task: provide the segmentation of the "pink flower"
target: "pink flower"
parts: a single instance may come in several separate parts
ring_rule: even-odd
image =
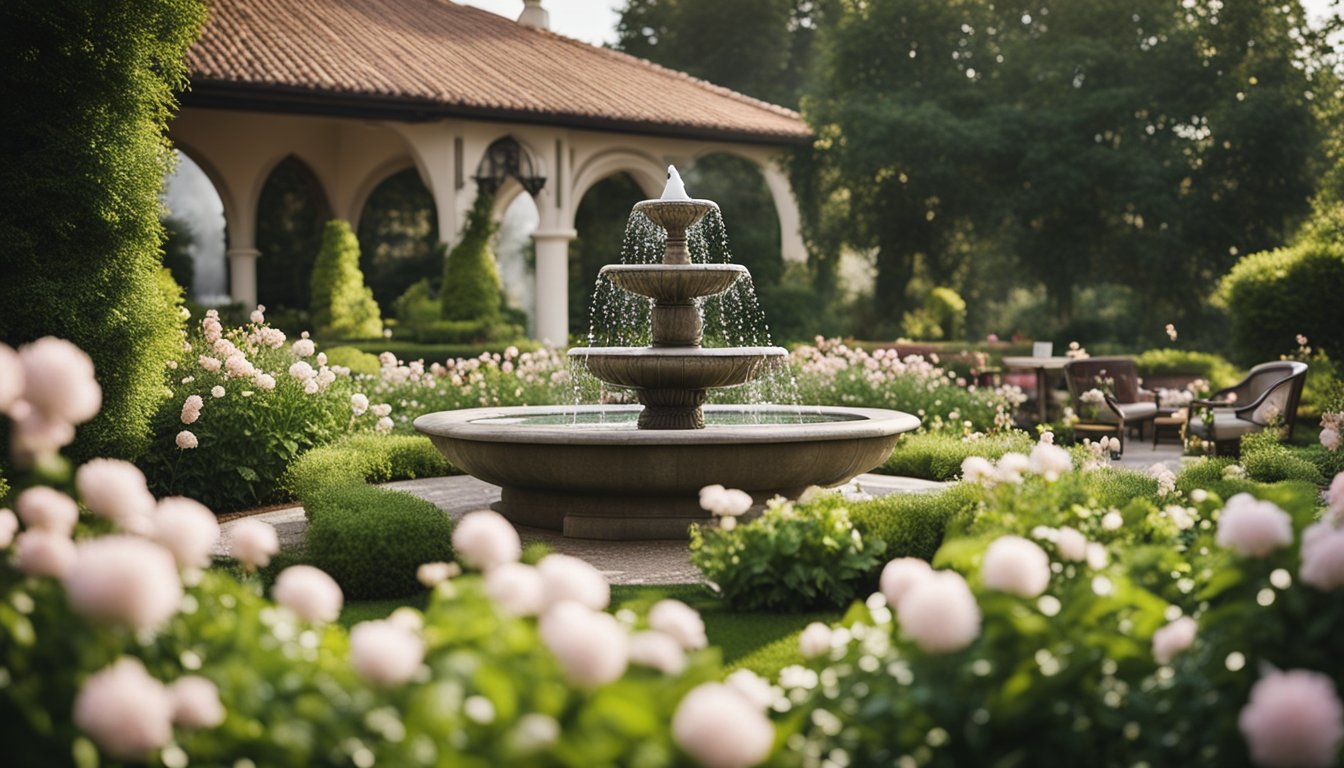
[[[291,351],[296,357],[305,358],[313,355],[315,351],[315,344],[311,339],[305,338],[301,338],[293,343],[291,347]]]
[[[249,378],[253,376],[256,371],[254,366],[241,352],[237,352],[228,356],[224,364],[227,375],[234,378]]]
[[[172,718],[174,723],[181,727],[195,729],[216,727],[224,721],[226,713],[219,697],[218,689],[214,683],[205,677],[194,675],[179,677],[168,689],[172,705]]]
[[[986,587],[1027,598],[1036,598],[1044,592],[1050,581],[1049,558],[1041,547],[1029,540],[1016,536],[1002,536],[991,543],[985,553],[981,573],[982,581]]]
[[[585,689],[591,689],[618,680],[624,673],[628,664],[628,638],[625,631],[612,615],[590,609],[576,602],[566,601],[551,605],[539,622],[539,633],[544,644],[559,662],[565,677],[570,683]]]
[[[1253,761],[1262,766],[1326,767],[1336,765],[1341,744],[1344,740],[1344,709],[1328,676],[1308,670],[1273,671],[1260,679],[1251,689],[1249,701],[1238,717],[1238,727],[1248,743]]]
[[[83,502],[93,513],[113,521],[126,530],[138,532],[144,528],[148,517],[155,505],[155,500],[149,491],[143,474],[135,465],[121,460],[100,458],[91,460],[80,467],[76,472],[75,483]]]
[[[208,372],[218,372],[222,365],[221,361],[217,358],[210,356],[203,355],[198,358],[198,362],[202,368]]]
[[[665,599],[657,602],[650,608],[647,618],[650,628],[674,637],[684,650],[697,650],[707,647],[708,643],[704,623],[699,613],[694,609],[679,600]]]
[[[86,353],[68,341],[48,336],[22,346],[18,351],[24,374],[24,399],[46,416],[59,419],[72,424],[81,424],[96,415],[101,405],[102,391],[95,378],[92,360]]]
[[[357,393],[351,396],[351,405],[353,416],[361,416],[369,409],[369,400],[367,396],[361,393]]]
[[[1334,477],[1325,495],[1327,507],[1327,516],[1334,520],[1344,522],[1344,471]]]
[[[0,343],[0,413],[6,412],[14,402],[18,400],[22,395],[24,384],[24,374],[18,354],[6,344]]]
[[[174,560],[167,550],[141,538],[125,535],[111,535],[80,542],[77,548],[77,557],[62,579],[71,605],[79,612],[93,619],[131,626],[139,630],[157,629],[177,612],[183,597],[183,588]]]
[[[41,529],[34,529],[21,532],[15,541],[16,557],[16,567],[28,576],[58,578],[63,577],[77,557],[75,545],[68,536],[57,534]]]
[[[1246,493],[1239,493],[1228,500],[1220,516],[1215,541],[1220,546],[1232,549],[1245,556],[1260,558],[1265,556],[1275,549],[1290,544],[1293,539],[1292,521],[1289,515],[1272,502],[1259,500]]]
[[[14,502],[18,515],[28,529],[41,529],[63,537],[70,537],[78,520],[79,512],[77,503],[68,496],[47,486],[34,486],[22,492]]]
[[[185,450],[198,448],[199,442],[197,438],[190,430],[182,430],[176,435],[175,442],[178,448]]]
[[[683,648],[672,636],[657,631],[646,631],[633,634],[629,639],[629,655],[630,663],[655,669],[666,675],[677,675],[684,671],[687,662]]]
[[[257,387],[267,391],[273,390],[276,386],[276,379],[268,373],[259,372],[254,376],[254,381]]]
[[[231,554],[249,568],[261,567],[269,564],[271,556],[279,552],[279,542],[275,527],[257,520],[247,519],[232,525],[229,534],[229,547]]]
[[[172,737],[172,702],[167,690],[159,681],[151,677],[138,659],[125,656],[86,679],[74,701],[73,719],[76,726],[90,736],[99,747],[115,759],[137,761],[145,759],[150,751],[165,746]]]
[[[776,691],[768,681],[746,668],[739,668],[727,676],[723,683],[739,693],[761,710],[767,710],[776,700]]]
[[[1303,582],[1323,591],[1330,591],[1344,586],[1344,530],[1335,527],[1332,523],[1323,521],[1313,524],[1303,531],[1300,576]]]
[[[520,563],[510,563],[499,564],[485,574],[485,591],[503,613],[513,616],[534,616],[541,612],[544,605],[544,588],[542,575],[536,568]]]
[[[300,360],[292,364],[288,370],[290,376],[302,382],[306,382],[314,377],[317,374],[310,364],[305,361]]]
[[[185,497],[168,497],[159,501],[154,515],[152,538],[171,553],[179,569],[206,568],[210,563],[211,555],[220,537],[220,529],[214,514],[202,504]]]
[[[1152,648],[1154,659],[1160,664],[1169,664],[1174,657],[1191,646],[1197,634],[1198,624],[1192,617],[1183,616],[1160,628],[1154,634],[1152,640]]]
[[[265,323],[265,318],[264,314],[265,310],[265,305],[258,305],[256,309],[251,312],[250,317],[251,322],[258,325],[261,325]]]
[[[433,588],[442,582],[461,574],[461,568],[457,563],[440,562],[422,563],[417,569],[417,579],[424,587]]]
[[[723,684],[710,682],[701,684],[689,692],[678,705],[672,721],[672,732],[677,745],[695,760],[708,768],[746,768],[762,763],[770,755],[775,739],[774,727],[757,706],[733,688]]]
[[[801,655],[806,659],[812,659],[829,653],[831,649],[832,633],[829,626],[820,622],[811,622],[804,629],[800,635],[799,644]]]
[[[343,594],[338,584],[324,571],[310,565],[296,565],[287,568],[279,574],[272,590],[272,596],[276,602],[288,608],[304,620],[313,623],[326,623],[335,621],[340,615],[343,605]]]
[[[12,404],[9,411],[13,429],[11,436],[11,452],[16,465],[25,468],[32,466],[39,460],[54,455],[61,447],[73,442],[75,433],[74,426],[62,417],[49,415],[41,411],[25,400],[19,400]]]
[[[934,572],[926,561],[916,558],[907,557],[892,560],[885,565],[880,578],[880,589],[891,608],[896,608],[905,595],[919,582],[931,576]]]
[[[564,601],[574,601],[597,612],[604,609],[610,604],[610,588],[606,580],[598,570],[588,563],[578,558],[562,554],[549,554],[536,565],[542,579],[545,605],[552,605]]]
[[[358,674],[373,684],[381,686],[395,686],[409,681],[420,668],[425,652],[424,642],[419,636],[405,627],[388,620],[359,622],[350,632],[350,649],[352,662]]]
[[[938,571],[914,585],[902,598],[897,609],[897,616],[904,633],[923,650],[930,653],[951,653],[964,649],[979,636],[981,615],[974,597],[964,579],[957,573],[950,571]]]
[[[521,542],[515,529],[501,514],[487,510],[470,512],[458,522],[452,534],[452,544],[460,559],[469,566],[484,570],[509,562],[516,562],[521,555]]]
[[[1329,451],[1334,451],[1338,450],[1341,444],[1341,437],[1339,432],[1333,429],[1326,428],[1322,430],[1319,436],[1319,443]]]
[[[7,509],[0,509],[0,549],[6,549],[13,543],[15,535],[18,529],[19,521],[13,510]]]
[[[186,398],[181,410],[180,419],[183,424],[191,424],[198,420],[203,404],[202,398],[198,395],[193,394]]]

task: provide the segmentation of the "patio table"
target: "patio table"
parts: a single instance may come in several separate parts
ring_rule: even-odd
[[[1033,356],[1008,356],[1003,358],[1003,367],[1011,369],[1034,370],[1036,375],[1036,381],[1038,408],[1038,423],[1045,424],[1048,420],[1047,410],[1049,393],[1048,386],[1048,375],[1052,372],[1062,372],[1065,366],[1071,358],[1064,356],[1039,357]]]

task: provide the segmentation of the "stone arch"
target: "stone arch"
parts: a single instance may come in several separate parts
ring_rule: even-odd
[[[731,145],[707,145],[691,156],[696,163],[712,155],[725,155],[747,161],[757,168],[770,194],[779,226],[781,255],[785,263],[806,262],[807,254],[801,233],[801,218],[792,188],[779,156],[765,154],[753,151],[745,151]]]
[[[188,297],[213,303],[227,299],[229,293],[227,255],[231,227],[235,226],[237,207],[223,178],[200,154],[179,146],[177,150],[181,159],[176,169],[165,180],[164,198],[169,207],[169,238],[165,245],[165,263],[186,290]]]
[[[570,328],[586,328],[589,323],[596,278],[602,266],[619,261],[626,227],[634,203],[651,196],[630,172],[618,170],[588,185],[582,197],[574,200],[574,226],[577,236],[570,246],[569,305]]]
[[[627,173],[647,197],[652,198],[660,195],[666,181],[666,167],[660,160],[645,152],[623,148],[615,148],[598,153],[587,159],[571,173],[571,181],[568,199],[573,202],[569,207],[569,219],[565,224],[571,228],[580,203],[591,187],[601,181],[619,173]]]
[[[434,281],[442,271],[438,209],[434,196],[414,164],[403,164],[399,170],[385,175],[364,196],[353,227],[360,243],[360,263],[366,285],[371,289],[385,316],[393,315],[395,301],[412,285],[426,278]]]
[[[428,179],[417,159],[408,153],[389,158],[369,171],[355,189],[348,202],[348,209],[341,215],[358,231],[361,218],[370,198],[378,187],[391,178],[409,169],[414,169],[419,177],[421,182],[433,198],[433,191]]]
[[[312,166],[292,152],[272,165],[258,189],[256,197],[256,247],[260,254],[257,264],[257,300],[271,308],[307,309],[309,296],[308,280],[321,242],[323,226],[333,215],[329,195]]]

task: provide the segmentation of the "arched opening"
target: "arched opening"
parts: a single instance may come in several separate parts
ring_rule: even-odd
[[[533,197],[520,189],[508,203],[500,219],[494,245],[494,250],[504,294],[505,308],[509,321],[525,325],[529,334],[534,332],[536,315],[535,246],[532,236],[539,226],[540,215]]]
[[[370,287],[385,316],[393,315],[393,303],[413,284],[426,277],[437,284],[443,268],[443,252],[439,244],[438,218],[433,197],[414,168],[407,168],[390,176],[377,185],[367,199],[359,217],[358,235],[361,251],[361,268],[366,284]]]
[[[784,272],[779,218],[769,187],[757,166],[747,159],[729,153],[714,153],[700,157],[682,174],[687,188],[693,197],[709,199],[718,202],[726,227],[734,262],[747,266],[758,289],[779,284]]]
[[[162,195],[167,212],[162,221],[168,236],[164,246],[164,262],[189,299],[209,306],[228,303],[228,279],[226,263],[226,219],[221,195],[205,171],[186,154],[178,149],[176,168],[165,177]]]
[[[259,197],[256,231],[256,246],[261,255],[257,262],[257,300],[273,312],[306,311],[309,304],[309,283],[313,264],[320,248],[324,225],[331,217],[331,209],[319,181],[310,168],[295,156],[291,155],[280,162],[268,177]]]
[[[589,329],[591,306],[598,272],[606,264],[618,262],[626,225],[632,206],[647,196],[633,177],[624,171],[603,178],[590,187],[581,199],[575,214],[576,239],[569,246],[569,326],[572,332]]]

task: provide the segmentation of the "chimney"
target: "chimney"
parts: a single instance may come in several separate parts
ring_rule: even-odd
[[[543,29],[549,29],[549,14],[541,5],[541,0],[524,0],[524,8],[517,20],[518,24],[525,26]]]

